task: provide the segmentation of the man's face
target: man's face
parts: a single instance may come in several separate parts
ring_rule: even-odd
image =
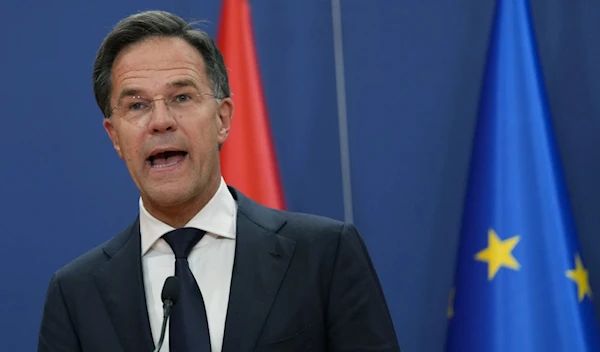
[[[183,40],[176,38],[151,38],[129,47],[122,51],[114,62],[112,76],[111,106],[114,110],[111,119],[104,119],[104,126],[119,156],[124,160],[129,171],[140,192],[145,205],[150,208],[171,207],[192,202],[196,199],[210,197],[206,192],[214,192],[220,181],[220,170],[218,144],[225,142],[229,131],[233,110],[231,99],[224,99],[219,102],[209,95],[194,98],[197,102],[178,105],[182,101],[192,101],[186,98],[199,93],[212,93],[210,81],[207,77],[203,58],[196,49]],[[138,113],[142,110],[146,110],[145,118],[127,119],[125,113]],[[142,108],[148,105],[135,102],[154,100],[153,108]],[[165,102],[173,102],[167,107]]]

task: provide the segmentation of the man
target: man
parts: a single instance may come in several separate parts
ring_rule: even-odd
[[[230,130],[234,109],[229,90],[227,74],[221,54],[207,33],[193,29],[179,17],[165,12],[152,11],[133,15],[120,22],[104,40],[95,59],[93,82],[97,102],[105,117],[104,127],[119,157],[123,159],[140,193],[139,216],[121,233],[57,271],[50,280],[39,335],[38,352],[105,352],[152,351],[159,343],[163,318],[162,288],[166,278],[174,275],[179,278],[180,293],[169,320],[161,351],[230,351],[399,351],[396,335],[379,282],[362,239],[352,225],[316,216],[268,209],[250,200],[234,188],[226,185],[220,174],[219,151]]]

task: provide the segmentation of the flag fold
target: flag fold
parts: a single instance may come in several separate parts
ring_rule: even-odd
[[[250,7],[247,0],[224,0],[217,35],[217,46],[221,49],[228,72],[230,87],[233,96],[234,110],[231,132],[221,151],[221,165],[223,177],[228,184],[235,187],[252,199],[266,206],[279,209],[285,209],[283,191],[266,106],[254,40]]]

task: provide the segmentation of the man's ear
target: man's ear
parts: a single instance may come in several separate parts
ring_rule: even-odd
[[[108,135],[113,145],[113,146],[120,158],[123,158],[119,142],[118,135],[114,127],[113,122],[110,118],[104,118],[103,123],[104,128]]]
[[[221,100],[217,113],[220,121],[218,135],[218,141],[221,146],[226,140],[229,134],[233,117],[234,109],[233,102],[231,98],[225,98]]]

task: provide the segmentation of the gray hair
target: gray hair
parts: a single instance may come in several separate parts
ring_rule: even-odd
[[[106,37],[98,50],[94,64],[93,77],[93,85],[96,102],[106,118],[111,116],[110,96],[112,87],[111,76],[113,64],[118,54],[129,45],[140,42],[149,37],[174,37],[181,38],[198,50],[205,62],[207,74],[212,86],[213,94],[219,99],[230,97],[230,91],[227,73],[222,55],[214,42],[206,32],[193,28],[192,24],[173,14],[163,11],[147,11],[132,15],[120,21]]]

